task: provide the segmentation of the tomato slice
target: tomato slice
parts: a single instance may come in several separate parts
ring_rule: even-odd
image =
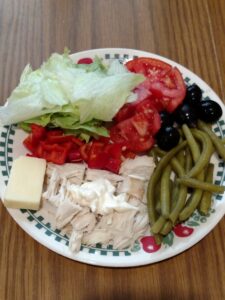
[[[146,81],[140,85],[140,88],[148,89],[151,93],[157,100],[160,103],[161,109],[165,109],[169,112],[173,112],[177,107],[183,100],[185,96],[186,92],[186,87],[184,81],[180,72],[177,68],[172,66],[169,64],[157,59],[151,58],[142,58],[137,58],[126,63],[126,67],[132,72],[144,74],[146,77]]]
[[[140,113],[132,117],[119,123],[110,129],[110,135],[113,142],[121,144],[125,146],[125,150],[128,150],[134,152],[143,152],[148,150],[154,145],[154,140],[152,136],[151,127],[145,115]]]

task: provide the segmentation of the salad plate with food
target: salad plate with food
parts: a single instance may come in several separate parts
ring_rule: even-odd
[[[161,56],[138,50],[115,48],[89,50],[72,54],[66,49],[63,54],[54,53],[35,71],[29,64],[25,67],[18,84],[0,110],[0,176],[1,198],[9,213],[19,226],[40,243],[55,252],[71,259],[94,265],[116,267],[129,267],[150,264],[175,256],[193,246],[209,233],[225,214],[224,184],[225,170],[225,138],[224,105],[214,91],[196,75],[181,65]]]

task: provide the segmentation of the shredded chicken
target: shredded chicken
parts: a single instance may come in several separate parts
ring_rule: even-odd
[[[56,208],[55,220],[56,228],[69,236],[69,247],[72,252],[79,252],[82,243],[93,247],[96,243],[100,243],[105,246],[110,244],[116,249],[124,249],[132,246],[134,242],[146,233],[149,229],[149,225],[146,204],[146,191],[147,183],[154,168],[154,162],[149,156],[143,156],[132,159],[128,159],[123,162],[120,170],[119,175],[103,170],[88,169],[85,164],[67,164],[60,166],[49,163],[47,168],[45,184],[45,190],[42,195],[43,201],[47,201]]]

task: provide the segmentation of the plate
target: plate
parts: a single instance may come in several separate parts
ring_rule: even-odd
[[[58,230],[54,229],[53,218],[49,211],[46,207],[36,212],[36,211],[21,209],[8,209],[9,213],[19,226],[23,228],[27,233],[44,246],[61,255],[77,261],[93,265],[113,267],[128,267],[145,265],[160,261],[174,256],[186,250],[194,245],[209,233],[213,229],[223,216],[225,212],[225,195],[215,195],[212,207],[207,216],[202,216],[195,212],[186,223],[176,226],[174,230],[164,237],[161,247],[155,247],[152,243],[152,237],[149,235],[136,242],[132,248],[121,251],[116,250],[109,246],[105,248],[98,244],[94,247],[87,247],[82,245],[79,253],[75,254],[71,253],[68,247],[68,237]],[[157,58],[178,67],[182,74],[187,84],[197,83],[203,91],[203,99],[209,98],[218,102],[221,106],[223,110],[223,117],[212,127],[218,136],[225,136],[225,118],[224,114],[225,110],[223,103],[211,88],[197,76],[184,67],[172,61],[161,56],[137,50],[113,48],[107,49],[98,49],[85,51],[70,55],[76,61],[81,58],[98,56],[103,58],[107,62],[118,58],[121,62],[141,56]],[[17,157],[26,153],[26,151],[21,142],[26,135],[23,131],[12,125],[0,128],[0,188],[2,196],[8,180],[10,170],[13,160]],[[216,184],[223,184],[225,180],[225,168],[224,163],[214,156],[215,169],[214,180]]]

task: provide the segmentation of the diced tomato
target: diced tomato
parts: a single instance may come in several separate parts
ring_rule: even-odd
[[[59,136],[63,135],[63,130],[59,129],[51,129],[46,132],[46,137],[48,138],[52,136]]]
[[[80,150],[80,153],[83,160],[87,162],[89,157],[90,150],[91,148],[92,142],[88,143],[87,143],[81,146],[79,150]]]
[[[157,100],[156,104],[160,105],[161,109],[165,109],[169,112],[173,112],[179,105],[183,100],[185,96],[186,92],[186,87],[184,81],[180,72],[177,68],[170,65],[160,60],[152,58],[142,58],[142,57],[130,61],[126,63],[126,67],[132,72],[144,74],[146,77],[146,81],[140,85],[146,87]]]
[[[104,168],[109,171],[116,173],[118,173],[121,165],[121,161],[122,163],[121,159],[117,158],[119,159],[115,158],[109,157],[106,162]]]
[[[81,154],[79,149],[71,149],[68,154],[68,157],[67,158],[69,162],[75,162],[82,161],[82,159]]]
[[[23,142],[24,146],[30,151],[33,152],[34,148],[34,146],[32,142],[32,134],[29,134],[25,140]]]
[[[124,158],[128,158],[133,159],[137,156],[136,155],[134,152],[127,150],[125,151],[123,151],[122,154]]]
[[[42,141],[43,142],[40,142],[37,148],[36,153],[37,157],[43,158],[50,162],[57,164],[63,164],[67,161],[66,160],[71,144],[68,143],[63,145],[53,144],[48,144]]]
[[[35,124],[31,124],[32,136],[32,143],[37,143],[41,140],[45,138],[46,133],[46,129],[42,126]]]
[[[77,64],[89,64],[93,63],[93,59],[91,58],[82,58],[78,60]]]
[[[94,141],[91,146],[88,159],[88,166],[91,168],[101,169],[105,166],[108,156],[108,154],[104,152],[104,147],[106,146],[102,143],[95,141]]]
[[[117,144],[113,143],[115,144],[109,144],[105,146],[104,151],[106,153],[110,156],[117,159],[120,159],[122,154],[122,149],[123,145],[121,144]]]
[[[97,139],[97,141],[102,143],[106,144],[110,143],[110,137],[99,136]]]
[[[79,146],[83,145],[83,142],[79,139],[72,135],[62,135],[58,136],[56,135],[52,135],[47,138],[48,143],[54,144],[57,143],[55,144],[60,144],[68,142],[71,142]]]

